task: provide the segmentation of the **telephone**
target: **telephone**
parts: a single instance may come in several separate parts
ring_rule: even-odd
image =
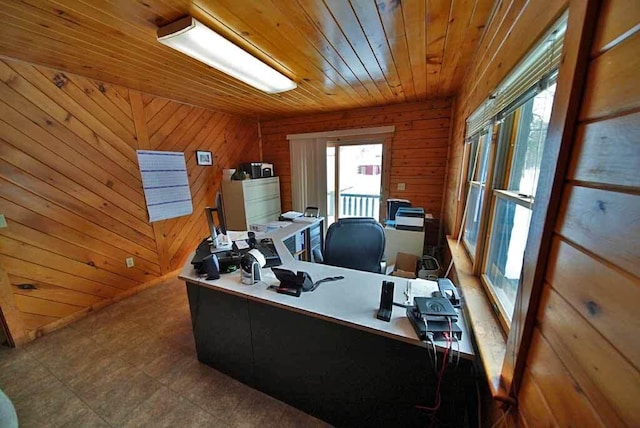
[[[318,207],[308,206],[310,207],[306,207],[303,216],[306,217],[315,217],[315,218],[319,217],[319,209]]]
[[[377,318],[386,322],[390,322],[392,312],[394,289],[394,282],[390,281],[382,281],[381,297],[380,302],[380,306],[377,314]]]
[[[291,295],[299,297],[302,291],[308,291],[312,289],[314,285],[313,281],[307,272],[301,271],[295,272],[285,269],[272,267],[272,270],[276,277],[280,282],[279,286],[276,290],[278,293]]]
[[[336,281],[344,279],[344,276],[327,277],[314,282],[307,272],[301,271],[295,272],[285,269],[272,267],[272,271],[280,282],[280,284],[276,290],[279,293],[292,295],[299,297],[302,292],[310,292],[315,290],[321,283]]]
[[[460,308],[461,302],[460,295],[458,290],[448,278],[437,278],[438,286],[443,297],[447,298],[455,308]]]

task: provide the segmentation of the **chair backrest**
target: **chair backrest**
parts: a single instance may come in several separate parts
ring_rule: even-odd
[[[381,269],[380,263],[383,257],[385,245],[385,237],[383,227],[374,218],[346,218],[340,219],[329,227],[325,240],[324,263],[330,265],[371,272],[380,273]]]

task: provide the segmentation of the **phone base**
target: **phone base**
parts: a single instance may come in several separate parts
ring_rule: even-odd
[[[445,340],[444,333],[449,333],[450,329],[449,322],[445,320],[435,321],[428,320],[428,331],[426,326],[416,307],[410,307],[406,309],[407,317],[412,325],[416,333],[420,340],[427,340],[427,332],[433,334],[434,340]],[[462,337],[462,331],[455,321],[451,321],[451,329],[453,336],[460,340]]]

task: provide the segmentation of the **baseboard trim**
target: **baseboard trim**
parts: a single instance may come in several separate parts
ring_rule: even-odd
[[[59,329],[86,317],[91,313],[139,293],[145,290],[158,285],[166,281],[177,277],[181,269],[177,269],[164,275],[139,285],[123,292],[111,298],[103,300],[89,307],[83,309],[68,316],[33,330],[28,331],[25,335],[25,339],[20,344],[16,343],[17,347],[22,346],[38,338],[51,333]]]

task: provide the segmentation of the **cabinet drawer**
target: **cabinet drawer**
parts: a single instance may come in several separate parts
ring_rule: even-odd
[[[278,194],[278,196],[257,200],[245,202],[245,210],[247,219],[280,210],[280,199]]]
[[[248,180],[244,186],[244,196],[245,202],[250,202],[280,195],[279,180],[277,179],[258,179],[256,180]]]

